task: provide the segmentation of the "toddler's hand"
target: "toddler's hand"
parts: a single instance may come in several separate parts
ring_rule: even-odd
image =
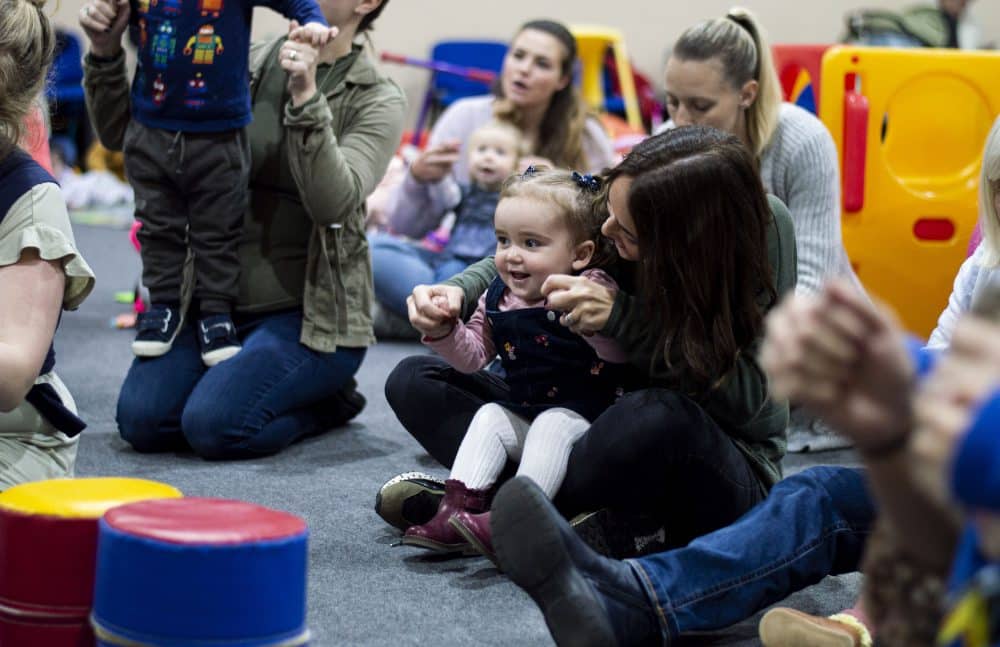
[[[302,27],[293,21],[293,27],[289,35],[289,39],[297,42],[308,43],[317,48],[324,46],[331,40],[336,37],[339,32],[338,27],[327,27],[319,23],[308,23]]]
[[[450,334],[461,311],[461,306],[464,295],[461,289],[454,286],[438,285],[417,285],[407,300],[408,312],[411,325],[426,337],[433,339],[441,338]]]

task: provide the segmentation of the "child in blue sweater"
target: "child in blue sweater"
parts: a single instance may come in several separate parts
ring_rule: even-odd
[[[251,120],[248,60],[253,6],[269,6],[301,24],[289,37],[323,46],[333,35],[315,0],[88,0],[81,10],[80,21],[94,44],[89,56],[102,59],[93,36],[127,20],[138,58],[130,96],[132,116],[124,140],[125,170],[134,190],[143,264],[143,283],[150,289],[150,308],[139,317],[133,351],[138,357],[156,357],[168,352],[185,319],[181,292],[183,269],[190,251],[193,258],[195,311],[198,315],[197,331],[203,362],[210,367],[236,354],[241,347],[230,315],[239,290],[238,247],[241,223],[249,200],[250,147],[246,127]]]

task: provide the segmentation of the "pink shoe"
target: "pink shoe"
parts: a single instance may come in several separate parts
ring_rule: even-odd
[[[468,511],[462,511],[454,514],[449,521],[451,527],[455,530],[473,547],[481,554],[489,559],[499,568],[499,566],[492,543],[492,536],[490,526],[491,512],[475,514]]]
[[[408,528],[400,542],[404,545],[410,545],[424,548],[443,554],[460,553],[473,556],[479,552],[448,522],[454,514],[465,511],[474,512],[481,512],[489,508],[490,491],[469,489],[461,481],[450,479],[445,482],[445,491],[444,496],[434,517],[426,523]]]

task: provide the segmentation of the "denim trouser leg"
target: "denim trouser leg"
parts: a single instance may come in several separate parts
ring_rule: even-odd
[[[236,356],[209,369],[192,391],[182,414],[182,430],[189,443],[202,456],[208,458],[248,458],[276,453],[298,439],[321,431],[322,415],[311,415],[310,409],[342,388],[358,369],[367,349],[339,347],[335,353],[318,353],[299,343],[302,320],[301,312],[272,316],[259,323],[243,339],[243,348]]]
[[[824,577],[857,570],[866,540],[874,523],[875,511],[862,470],[821,465],[782,480],[772,490],[767,498],[731,525],[697,539],[685,547],[631,561],[657,606],[665,631],[672,636],[691,631],[708,631],[730,626]]]
[[[209,369],[201,365],[194,335],[189,325],[179,336],[171,352],[155,360],[137,360],[129,372],[119,398],[118,419],[121,436],[141,451],[164,451],[187,443],[203,458],[247,458],[275,453],[302,437],[322,432],[327,418],[325,400],[343,387],[358,369],[367,349],[341,347],[334,353],[317,353],[298,342],[302,323],[301,311],[268,316],[247,326],[238,326],[244,348],[234,357]]]
[[[384,234],[371,237],[370,242],[374,287],[376,298],[385,308],[403,317],[407,316],[406,300],[417,284],[432,284],[436,282],[432,258],[434,253],[415,244]]]
[[[116,418],[120,436],[138,452],[160,452],[184,449],[189,446],[181,431],[181,415],[188,397],[207,369],[201,359],[194,324],[189,321],[184,323],[168,353],[154,358],[135,358],[120,389],[117,405]]]

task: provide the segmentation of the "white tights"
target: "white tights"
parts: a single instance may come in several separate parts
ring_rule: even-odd
[[[563,482],[572,445],[590,427],[590,422],[574,411],[563,408],[555,408],[544,411],[531,423],[497,404],[489,402],[477,411],[459,448],[451,473],[450,478],[462,481],[469,489],[485,489],[494,484],[508,459],[520,462],[517,474],[529,477],[537,483],[551,500]]]

